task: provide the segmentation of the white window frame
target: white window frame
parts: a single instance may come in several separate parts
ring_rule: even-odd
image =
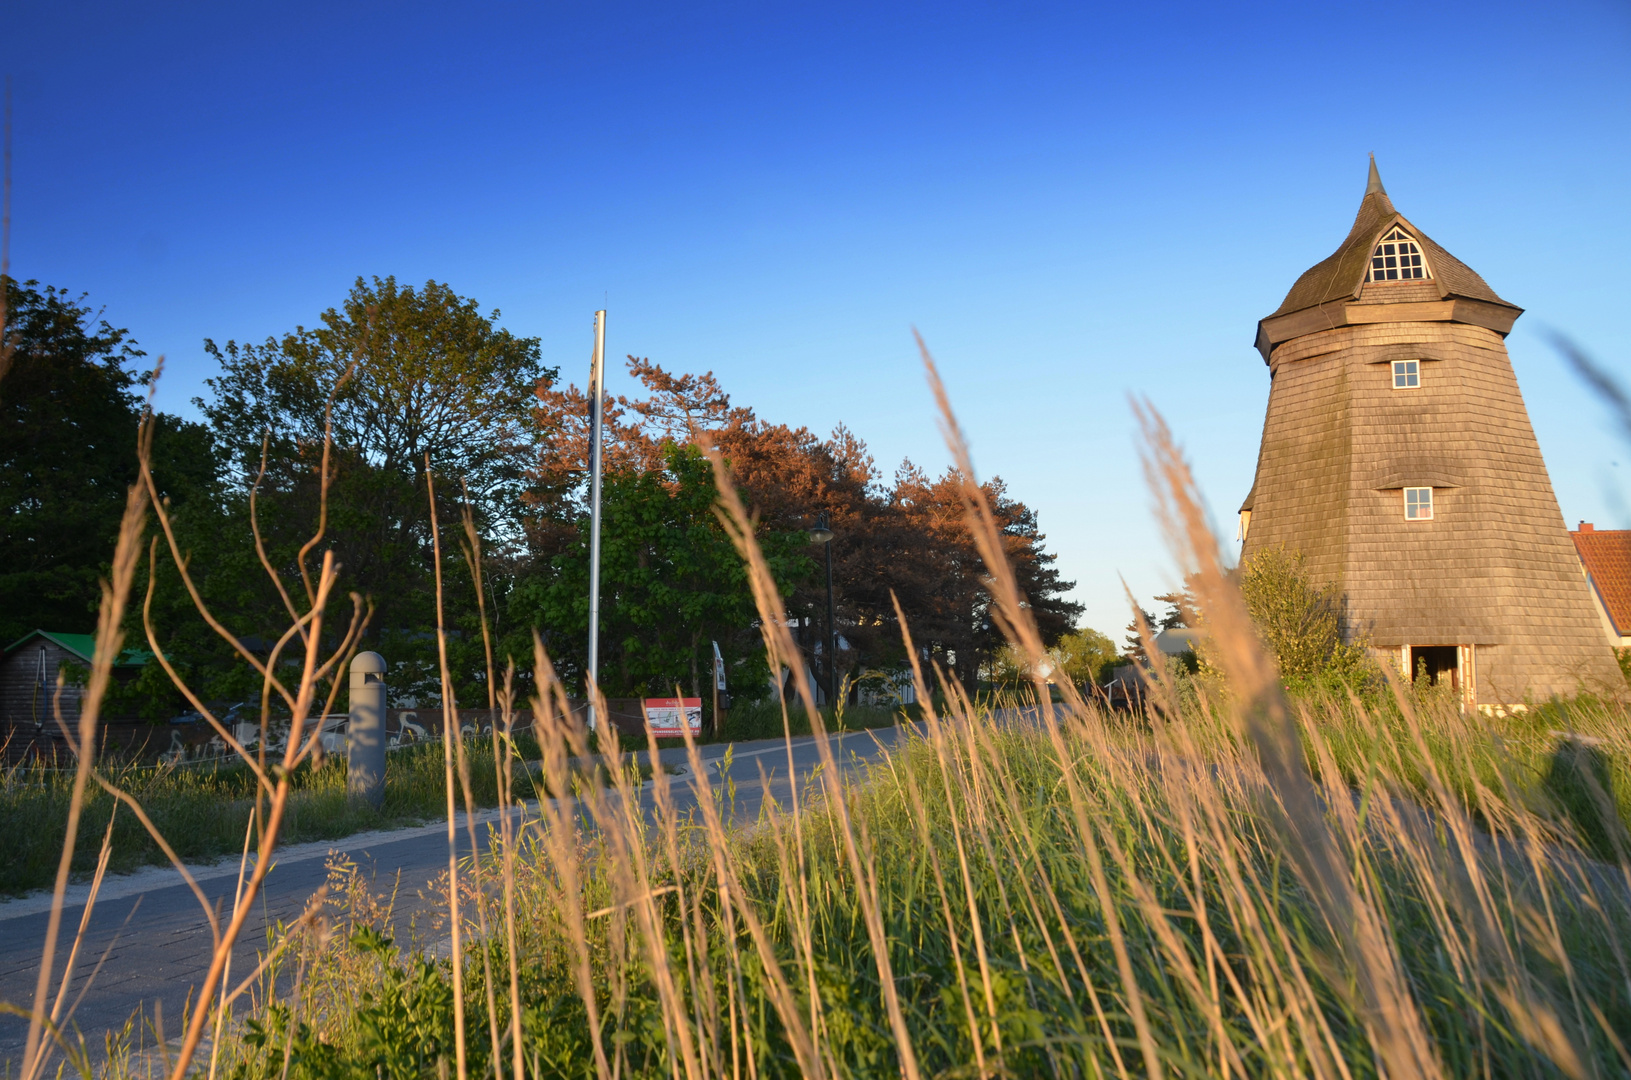
[[[1392,386],[1394,390],[1407,389],[1419,389],[1421,385],[1421,362],[1418,358],[1410,360],[1394,360],[1391,365],[1393,382]]]
[[[1384,282],[1422,280],[1430,280],[1432,276],[1424,254],[1416,238],[1407,233],[1401,227],[1395,226],[1378,241],[1368,265],[1365,282]],[[1402,259],[1406,265],[1398,265]]]
[[[1425,521],[1434,519],[1433,491],[1432,487],[1405,487],[1403,491],[1404,518],[1408,521]],[[1413,504],[1412,497],[1413,492],[1419,494],[1417,499]],[[1425,493],[1425,499],[1420,498],[1419,493]]]

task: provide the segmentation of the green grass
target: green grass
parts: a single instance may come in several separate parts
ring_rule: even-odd
[[[1062,1075],[1145,1074],[1135,1000],[1166,1076],[1309,1076],[1339,1058],[1355,1078],[1384,1075],[1375,1022],[1354,990],[1354,967],[1325,904],[1273,827],[1255,760],[1215,701],[1221,688],[1181,682],[1178,723],[1096,713],[1052,742],[1043,731],[970,716],[887,757],[844,793],[869,868],[859,878],[842,842],[843,825],[817,785],[798,819],[778,811],[716,840],[692,813],[637,827],[585,799],[587,816],[641,853],[641,867],[583,826],[558,847],[534,831],[516,849],[517,959],[527,1071],[536,1077],[594,1076],[595,1037],[621,1077],[685,1075],[682,1022],[705,1075],[800,1076],[792,1031],[773,1003],[776,970],[788,981],[800,1020],[813,1016],[819,1053],[837,1075],[899,1078],[902,1070],[861,897],[873,895],[920,1075]],[[1448,1076],[1566,1076],[1581,1061],[1588,1075],[1631,1075],[1613,1039],[1631,1027],[1631,893],[1621,875],[1631,811],[1631,728],[1624,703],[1581,697],[1505,718],[1465,717],[1434,695],[1365,704],[1312,694],[1293,699],[1305,754],[1354,880],[1387,932],[1387,950],[1436,1065]],[[275,963],[252,1010],[222,1044],[222,1075],[238,1080],[280,1078],[287,1047],[293,1080],[452,1076],[455,989],[448,961],[413,960],[388,939],[384,902],[352,879],[331,890],[330,935],[310,940],[298,994]],[[439,745],[394,753],[385,813],[346,808],[339,762],[298,775],[286,843],[442,814],[445,801]],[[220,855],[241,846],[250,789],[242,770],[175,772],[128,769],[119,774],[169,834]],[[492,1077],[489,1023],[509,1028],[508,943],[496,932],[463,954],[469,1077]],[[503,926],[500,853],[483,862],[484,883],[465,882],[492,927]],[[65,800],[65,781],[13,773],[5,790],[9,815],[27,790]],[[493,803],[491,744],[467,743],[477,801]],[[578,925],[562,910],[562,857],[576,866],[579,910],[598,915]],[[602,1021],[591,1027],[573,955],[581,944]],[[81,858],[93,860],[108,806],[97,796]],[[763,920],[769,964],[740,917],[747,906]],[[123,813],[114,850],[143,850]],[[1470,825],[1470,855],[1457,850],[1453,825]],[[0,832],[9,867],[22,829]],[[40,840],[35,861],[53,869],[51,840]],[[780,710],[749,713],[759,735]],[[233,806],[237,830],[209,819]],[[736,877],[721,888],[719,852]]]
[[[594,1076],[596,1038],[618,1076],[713,1075],[800,1076],[789,1017],[806,1026],[833,1074],[900,1078],[902,1050],[892,1031],[862,896],[873,895],[920,1076],[1145,1076],[1139,1012],[1165,1076],[1332,1074],[1337,1058],[1354,1078],[1382,1076],[1385,1035],[1355,989],[1356,958],[1263,800],[1263,775],[1226,720],[1190,697],[1180,727],[1096,716],[1070,728],[1056,745],[1044,732],[971,718],[888,757],[844,795],[864,856],[861,875],[845,852],[842,821],[819,796],[801,818],[777,813],[720,840],[683,815],[628,838],[644,856],[641,866],[584,832],[555,847],[533,835],[519,855],[515,874],[524,1055],[531,1076]],[[1631,901],[1618,869],[1586,858],[1592,843],[1548,785],[1544,713],[1485,724],[1437,706],[1414,715],[1303,700],[1299,724],[1359,906],[1385,928],[1384,958],[1438,1069],[1451,1076],[1539,1076],[1631,1074],[1614,1040],[1631,1029]],[[287,1047],[296,1080],[451,1075],[454,987],[447,962],[405,962],[370,906],[335,909],[336,936],[314,951],[302,993],[259,1010],[223,1053],[234,1080],[280,1077]],[[491,1076],[487,975],[494,980],[492,1023],[509,1027],[508,948],[500,934],[467,950],[463,971],[470,1077]],[[1631,759],[1624,706],[1589,701],[1570,706],[1577,724],[1606,731],[1598,750],[1615,778]],[[562,857],[577,866],[580,910],[603,913],[578,927],[562,905]],[[484,867],[488,924],[502,925],[497,858]],[[573,956],[582,947],[601,1023],[592,1028]],[[774,970],[783,973],[794,1000],[785,1015],[775,1005]],[[743,924],[743,908],[757,912],[768,938],[762,950]],[[1459,849],[1456,821],[1482,823]]]
[[[172,768],[109,759],[100,765],[102,776],[136,798],[178,855],[186,861],[207,861],[241,853],[254,802],[253,772],[234,759]],[[295,772],[280,844],[340,839],[364,831],[410,826],[445,816],[444,769],[440,744],[426,743],[388,753],[384,806],[379,810],[347,800],[345,762],[332,755],[319,767],[303,766]],[[0,896],[14,896],[53,885],[58,866],[73,778],[72,771],[25,764],[0,772]],[[114,815],[114,798],[92,783],[82,814],[71,872],[80,880],[93,873],[110,817],[115,817],[110,872],[120,873],[169,861],[139,820],[125,807]],[[781,711],[771,703],[738,704],[720,737],[721,741],[781,736]],[[498,805],[491,741],[483,737],[466,740],[473,800],[482,809]],[[845,718],[848,728],[888,726],[896,717],[887,709],[848,709]],[[529,736],[519,736],[515,747],[521,761],[536,762],[539,748]],[[517,771],[516,794],[531,799],[538,795],[523,771]],[[794,734],[809,734],[808,717],[794,713]],[[612,782],[603,768],[595,768],[596,784]],[[661,747],[682,746],[681,740],[660,740]],[[637,770],[642,780],[651,778],[649,765]],[[623,738],[627,749],[644,749]]]
[[[254,776],[248,768],[232,762],[169,768],[108,761],[101,766],[104,777],[136,798],[181,859],[204,861],[241,853],[254,804]],[[336,839],[366,830],[402,827],[445,816],[446,798],[441,744],[428,742],[388,753],[383,808],[351,803],[347,798],[345,760],[332,755],[318,768],[303,766],[294,773],[281,844]],[[19,765],[0,777],[0,895],[14,895],[52,886],[60,858],[73,779],[72,772]],[[115,817],[110,870],[117,873],[168,861],[139,820],[124,806],[114,816],[115,799],[93,783],[86,799],[77,838],[72,870],[79,878],[93,872],[110,817]],[[466,741],[473,798],[479,807],[498,805],[491,740],[477,738]],[[535,742],[518,738],[517,751],[530,761],[538,756]],[[524,775],[517,775],[516,794],[530,798],[535,795]]]
[[[1448,697],[1431,690],[1412,697],[1412,706],[1434,720],[1419,730],[1425,756],[1415,750],[1407,716],[1389,699],[1357,710],[1350,702],[1316,694],[1299,699],[1303,732],[1317,731],[1327,746],[1342,782],[1362,786],[1370,776],[1387,775],[1419,799],[1431,798],[1430,772],[1444,785],[1460,807],[1482,827],[1491,827],[1479,793],[1496,792],[1503,807],[1510,807],[1565,835],[1594,858],[1615,862],[1618,844],[1631,854],[1631,736],[1625,703],[1585,694],[1571,700],[1539,703],[1527,711],[1505,716],[1462,717]],[[1311,757],[1308,764],[1317,774],[1323,763]]]
[[[793,737],[804,736],[813,733],[809,718],[797,701],[790,703],[785,728],[781,705],[771,697],[760,701],[738,703],[728,711],[720,730],[710,741],[747,741],[782,737],[789,727]],[[920,714],[918,707],[847,706],[839,717],[830,706],[820,710],[825,729],[831,732],[889,727],[903,719],[916,719]],[[683,745],[679,740],[673,740],[672,745]],[[662,745],[669,745],[670,741],[664,740]]]

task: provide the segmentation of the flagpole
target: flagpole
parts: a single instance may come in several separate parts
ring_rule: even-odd
[[[588,658],[588,729],[594,731],[597,725],[595,700],[598,693],[598,639],[600,604],[600,560],[602,481],[602,442],[604,394],[604,346],[606,310],[595,312],[594,325],[594,343],[590,384],[590,461],[591,483],[590,538],[590,580]]]

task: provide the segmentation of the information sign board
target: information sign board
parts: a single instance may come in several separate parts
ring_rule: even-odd
[[[643,700],[643,708],[647,724],[654,735],[660,738],[666,737],[677,738],[682,737],[682,723],[686,725],[694,737],[700,733],[701,709],[701,698],[648,698]]]

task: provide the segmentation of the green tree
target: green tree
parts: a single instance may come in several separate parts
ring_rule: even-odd
[[[323,312],[318,329],[301,328],[261,345],[205,342],[206,351],[221,364],[221,376],[207,381],[213,400],[198,402],[244,481],[255,476],[264,432],[269,432],[282,454],[321,446],[329,395],[333,393],[333,442],[367,467],[391,478],[406,478],[421,493],[427,456],[436,472],[463,480],[476,504],[493,521],[510,518],[532,450],[529,417],[536,390],[558,374],[541,363],[538,338],[520,338],[497,325],[498,309],[484,315],[475,300],[458,296],[448,286],[430,280],[420,291],[377,276],[371,284],[359,278],[341,307]]]
[[[127,491],[137,477],[136,439],[144,404],[138,392],[151,376],[136,366],[144,355],[125,329],[115,329],[79,298],[57,289],[5,279],[7,332],[15,347],[11,367],[0,387],[0,648],[33,629],[85,632],[94,626],[101,579],[111,558]],[[155,417],[154,468],[161,494],[179,506],[215,495],[213,456],[207,432],[199,425],[160,413]]]
[[[518,337],[497,324],[500,315],[432,280],[419,290],[378,276],[370,282],[359,278],[341,306],[323,312],[315,329],[300,328],[259,345],[206,341],[205,349],[221,365],[221,375],[209,380],[210,398],[198,402],[226,458],[239,541],[248,541],[248,494],[259,478],[257,513],[275,567],[297,580],[296,552],[317,528],[325,425],[332,422],[331,477],[323,548],[332,549],[343,568],[342,588],[363,594],[376,607],[369,640],[391,659],[393,689],[435,695],[434,642],[428,632],[436,623],[427,468],[436,476],[449,620],[464,622],[453,649],[465,688],[484,666],[470,578],[457,552],[465,493],[482,541],[494,600],[509,586],[520,533],[520,505],[535,439],[529,411],[537,391],[557,375],[541,362],[538,338]],[[238,606],[237,621],[245,635],[273,636],[287,623],[280,604],[242,549],[224,554],[222,585]],[[342,617],[343,592],[332,617]]]
[[[1065,632],[1047,652],[1046,677],[1056,686],[1068,681],[1079,688],[1096,684],[1104,671],[1118,662],[1115,643],[1107,636],[1089,627]],[[995,649],[985,674],[993,684],[1011,689],[1024,686],[1031,678],[1030,666],[1018,648],[1009,642]]]
[[[717,496],[710,465],[697,447],[669,442],[662,450],[662,469],[632,469],[607,476],[603,492],[600,684],[610,695],[671,695],[677,684],[690,695],[705,689],[713,641],[718,641],[736,687],[764,686],[768,672],[757,627],[758,618],[744,565],[713,512]],[[511,624],[519,629],[504,645],[517,658],[531,654],[525,627],[538,626],[569,686],[582,687],[587,664],[588,586],[587,521],[577,529],[576,542],[522,582],[512,595]],[[761,532],[759,539],[774,575],[787,595],[792,580],[810,571],[805,533]]]
[[[1138,617],[1136,614],[1126,626],[1122,655],[1136,662],[1146,661],[1147,655]],[[1143,623],[1152,637],[1162,629],[1161,624],[1154,614],[1140,607],[1139,612],[1143,617]]]
[[[1115,643],[1106,635],[1092,628],[1085,627],[1065,633],[1049,652],[1057,671],[1079,687],[1097,683],[1104,671],[1118,660]]]
[[[1168,608],[1157,623],[1152,623],[1152,629],[1157,632],[1177,628],[1185,628],[1189,626],[1190,618],[1189,612],[1193,609],[1193,599],[1187,589],[1176,590],[1154,597],[1156,602],[1166,604]]]

